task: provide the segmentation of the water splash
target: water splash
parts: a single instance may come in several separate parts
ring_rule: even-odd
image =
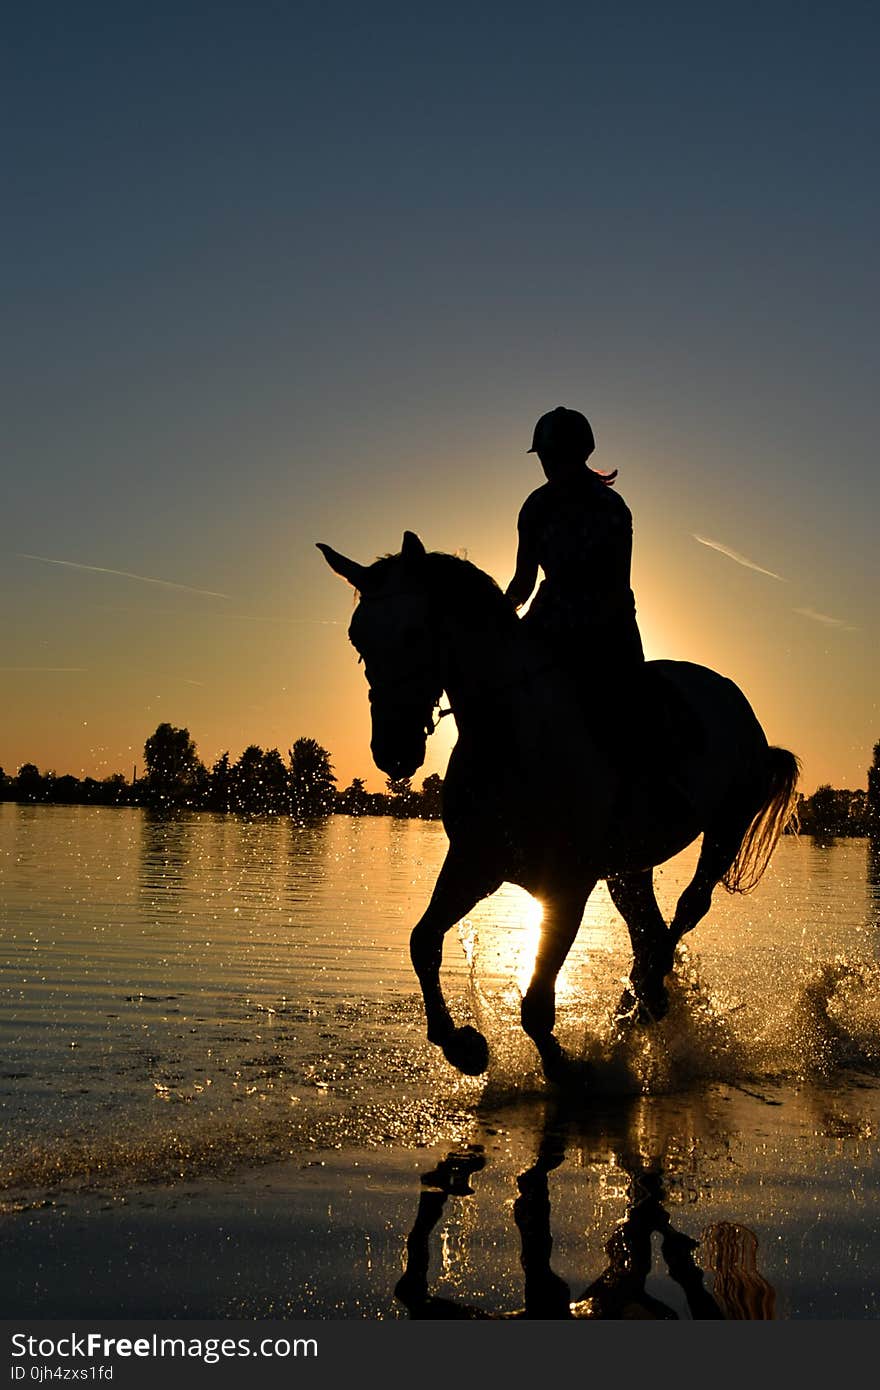
[[[880,1075],[880,967],[871,964],[851,962],[841,956],[832,961],[819,964],[795,1000],[792,1015],[793,1036],[800,1050],[802,1068],[809,1074],[827,1076],[841,1070],[861,1070],[875,1076]]]
[[[792,992],[766,998],[768,979],[759,972],[739,982],[739,987],[710,985],[705,980],[699,955],[680,945],[669,986],[670,1008],[666,1018],[646,1026],[620,1020],[604,996],[589,993],[589,978],[579,1001],[570,986],[557,1009],[557,1035],[570,1056],[580,1065],[588,1090],[597,1096],[661,1095],[715,1082],[746,1088],[786,1081],[844,1079],[855,1070],[880,1078],[880,966],[840,957],[807,965]],[[539,1091],[544,1085],[536,1050],[518,1022],[522,991],[516,979],[491,994],[481,982],[479,936],[474,930],[468,937],[469,1003],[475,1020],[490,1042],[492,1095]]]

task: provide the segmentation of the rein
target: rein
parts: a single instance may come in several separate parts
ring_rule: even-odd
[[[498,684],[481,687],[480,693],[492,695],[502,693],[525,685],[534,678],[559,668],[560,663],[553,658],[540,665],[521,673],[516,677]],[[426,731],[429,735],[435,732],[441,719],[455,713],[451,707],[441,708],[439,699],[435,705],[436,717],[430,727],[426,726]]]

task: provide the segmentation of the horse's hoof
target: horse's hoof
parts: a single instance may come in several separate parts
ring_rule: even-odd
[[[634,985],[634,993],[629,996],[634,999],[634,1007],[630,1015],[631,1021],[646,1025],[661,1021],[669,1011],[669,995],[661,979],[659,982],[640,982]]]
[[[568,1055],[554,1036],[538,1044],[544,1076],[550,1084],[568,1092],[583,1092],[588,1086],[592,1076],[591,1070],[588,1064]]]
[[[420,1181],[423,1186],[442,1192],[444,1196],[459,1196],[474,1195],[474,1189],[470,1186],[469,1179],[486,1165],[481,1146],[470,1146],[466,1151],[450,1153],[445,1159],[440,1161],[435,1169],[422,1175]]]
[[[667,991],[662,985],[658,990],[653,992],[642,1001],[642,1007],[649,1012],[652,1021],[658,1022],[665,1018],[669,1010],[670,1003]]]
[[[589,1063],[565,1056],[560,1062],[551,1064],[549,1068],[544,1066],[545,1077],[552,1086],[565,1093],[568,1098],[576,1100],[580,1097],[586,1097],[591,1091],[595,1073]]]
[[[620,997],[614,1015],[614,1022],[618,1025],[630,1024],[638,1021],[638,1000],[633,992],[628,987]]]
[[[489,1054],[488,1045],[484,1036],[469,1024],[455,1030],[442,1045],[443,1054],[449,1062],[464,1074],[475,1076],[483,1074],[488,1068]]]

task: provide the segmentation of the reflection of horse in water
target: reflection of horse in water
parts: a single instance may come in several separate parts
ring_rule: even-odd
[[[444,783],[443,818],[450,844],[429,905],[412,933],[411,954],[424,996],[430,1038],[461,1071],[478,1075],[488,1064],[486,1039],[471,1026],[456,1028],[440,987],[443,935],[504,881],[519,884],[543,903],[543,927],[532,978],[522,1002],[522,1025],[537,1045],[547,1077],[560,1078],[566,1061],[554,1036],[556,979],[577,933],[588,897],[601,878],[628,927],[634,954],[628,1005],[657,1018],[668,1007],[664,979],[671,972],[676,944],[707,914],[718,881],[731,891],[746,891],[758,882],[792,813],[799,763],[792,753],[769,745],[744,695],[732,682],[699,665],[666,661],[648,662],[643,679],[638,755],[615,747],[613,717],[586,716],[566,675],[520,622],[495,582],[470,563],[453,556],[426,553],[419,539],[407,531],[401,552],[365,567],[322,545],[327,562],[360,592],[349,635],[365,663],[372,713],[372,753],[377,766],[393,778],[409,777],[422,765],[441,692],[446,691],[459,733]],[[695,875],[680,897],[669,928],[662,918],[652,887],[652,870],[704,835]]]
[[[775,1318],[775,1290],[757,1270],[757,1238],[747,1226],[722,1221],[707,1228],[698,1241],[674,1227],[665,1205],[662,1167],[635,1155],[620,1155],[620,1165],[627,1174],[626,1212],[604,1247],[609,1261],[600,1275],[574,1300],[569,1285],[551,1269],[552,1238],[549,1174],[564,1162],[568,1127],[557,1114],[545,1128],[534,1165],[518,1176],[514,1218],[520,1236],[524,1289],[524,1308],[507,1314],[491,1313],[463,1301],[429,1293],[430,1237],[443,1216],[448,1198],[473,1196],[470,1180],[485,1164],[478,1146],[450,1154],[425,1176],[415,1223],[408,1237],[406,1266],[394,1292],[414,1319],[487,1319],[497,1317],[533,1319],[677,1319],[676,1311],[645,1288],[654,1270],[653,1236],[658,1235],[661,1260],[669,1279],[681,1289],[692,1319],[766,1320]],[[709,1272],[714,1275],[711,1291],[704,1282]]]

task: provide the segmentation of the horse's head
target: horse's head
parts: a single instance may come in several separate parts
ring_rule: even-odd
[[[372,726],[371,751],[375,764],[392,779],[412,776],[425,760],[427,735],[433,730],[433,713],[443,689],[441,664],[430,627],[425,548],[414,533],[405,532],[401,553],[363,566],[319,542],[318,546],[330,566],[358,590],[359,598],[349,629],[349,638],[363,660],[370,691]]]

